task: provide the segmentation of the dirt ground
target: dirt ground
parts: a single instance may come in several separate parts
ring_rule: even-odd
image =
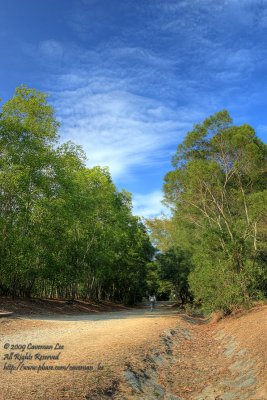
[[[202,319],[189,317],[180,313],[169,305],[162,305],[152,312],[148,308],[138,309],[126,309],[114,312],[74,313],[48,313],[41,315],[35,314],[0,318],[0,400],[17,400],[25,397],[30,400],[57,400],[70,399],[75,400],[114,399],[129,400],[133,399],[194,400],[267,400],[267,362],[267,306],[256,307],[250,312],[225,319],[217,323],[208,323]],[[38,348],[34,346],[50,346],[51,348]]]

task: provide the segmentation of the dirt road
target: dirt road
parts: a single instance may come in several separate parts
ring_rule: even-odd
[[[263,385],[265,371],[261,364],[264,360],[240,345],[233,333],[229,336],[227,324],[206,325],[200,320],[179,315],[177,311],[166,305],[150,312],[148,308],[106,313],[4,319],[0,320],[0,379],[0,400],[15,400],[26,398],[30,400],[92,399],[120,399],[209,400],[267,400],[267,394]],[[261,310],[262,316],[266,320],[267,308]]]
[[[0,399],[21,399],[21,389],[27,394],[27,399],[59,399],[63,398],[84,399],[87,394],[94,389],[99,390],[99,380],[102,386],[107,386],[114,380],[114,376],[121,372],[124,362],[130,362],[130,359],[141,356],[159,340],[159,336],[164,330],[177,325],[177,314],[168,307],[163,307],[151,312],[147,309],[83,315],[84,314],[64,316],[58,315],[53,316],[10,319],[2,320],[0,333],[1,359],[0,369],[1,373],[1,386]],[[26,370],[23,365],[19,370],[2,369],[13,366],[17,368],[25,354],[34,359],[25,359],[24,364],[32,366],[50,366],[93,367],[93,370],[74,369],[70,370]],[[59,355],[58,359],[52,360],[35,359],[36,355],[51,356]],[[34,350],[33,346],[53,346],[53,350],[49,349]],[[5,355],[13,353],[12,360],[4,359]],[[3,349],[6,343],[10,344],[9,349]],[[105,374],[105,382],[102,381]],[[16,347],[11,345],[21,345]]]

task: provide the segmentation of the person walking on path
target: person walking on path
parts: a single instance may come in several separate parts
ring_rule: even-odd
[[[151,311],[153,311],[154,307],[155,309],[156,298],[154,294],[151,296],[150,294],[149,299]]]

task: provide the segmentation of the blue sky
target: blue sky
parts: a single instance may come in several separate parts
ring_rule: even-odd
[[[160,202],[162,195],[161,190],[164,174],[172,168],[170,162],[178,144],[195,123],[224,108],[228,109],[236,124],[249,123],[253,126],[261,139],[266,140],[267,134],[267,0],[64,0],[2,0],[0,12],[0,45],[1,50],[0,73],[0,97],[5,101],[12,96],[16,87],[22,83],[51,94],[50,101],[55,107],[57,116],[61,123],[60,134],[62,141],[71,140],[82,145],[88,155],[88,165],[108,165],[114,181],[119,189],[123,187],[133,193],[134,209],[137,214],[145,216],[158,215],[163,208]]]

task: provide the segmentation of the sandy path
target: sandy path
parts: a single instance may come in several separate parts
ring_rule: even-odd
[[[22,398],[22,390],[28,399],[63,399],[68,398],[85,399],[86,393],[93,388],[103,383],[103,373],[107,382],[114,379],[114,374],[120,374],[126,362],[130,362],[131,358],[140,356],[157,345],[160,335],[164,330],[177,326],[178,321],[176,312],[167,307],[160,307],[151,313],[148,309],[105,313],[89,315],[78,315],[16,319],[2,320],[0,327],[0,346],[1,350],[0,373],[0,399],[8,399],[13,400]],[[59,371],[54,368],[70,366],[74,367],[81,366],[92,367],[94,370],[69,370]],[[32,347],[37,345],[53,346],[53,350],[47,349],[37,350]],[[40,356],[55,356],[59,359],[51,360],[42,360]],[[47,366],[53,366],[53,370],[40,369],[43,364]],[[40,368],[35,370],[25,370],[24,366],[34,368]],[[33,357],[22,361],[21,356]],[[8,349],[3,348],[8,342],[10,345]],[[21,348],[11,347],[16,344]],[[20,369],[11,371],[12,367]],[[58,349],[54,347],[65,346]]]

